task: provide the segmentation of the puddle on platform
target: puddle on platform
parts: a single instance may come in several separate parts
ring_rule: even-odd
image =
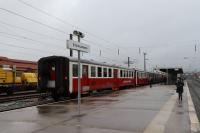
[[[70,109],[64,106],[55,106],[57,105],[53,106],[52,105],[50,106],[46,105],[48,106],[39,106],[37,107],[39,115],[40,114],[44,114],[57,113],[61,113],[59,114],[63,113],[61,114],[69,112]]]

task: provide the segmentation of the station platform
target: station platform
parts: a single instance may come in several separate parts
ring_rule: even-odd
[[[159,85],[153,85],[152,88],[148,86],[116,91],[105,95],[85,97],[82,99],[81,110],[81,115],[77,116],[78,113],[77,108],[77,101],[70,101],[60,102],[38,106],[31,107],[9,111],[0,113],[0,133],[188,133],[199,132],[199,124],[191,97],[186,82],[183,95],[183,101],[179,102],[176,97],[178,97],[175,90],[175,86]]]

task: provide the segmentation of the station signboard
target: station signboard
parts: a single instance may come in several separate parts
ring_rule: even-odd
[[[67,48],[70,49],[71,49],[83,52],[89,53],[90,51],[90,46],[86,44],[71,40],[67,40]]]

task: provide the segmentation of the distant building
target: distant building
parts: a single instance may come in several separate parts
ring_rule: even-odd
[[[176,83],[177,77],[181,77],[183,73],[183,69],[178,67],[176,68],[172,68],[174,67],[170,68],[157,68],[154,70],[158,70],[166,73],[167,75],[167,84],[172,85]]]
[[[0,56],[0,65],[1,67],[5,66],[13,68],[11,67],[16,66],[16,70],[19,71],[37,71],[37,62],[31,61],[22,60],[16,59],[12,59],[5,57]]]

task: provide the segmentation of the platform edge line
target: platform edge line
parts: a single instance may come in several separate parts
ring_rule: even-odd
[[[200,131],[200,125],[196,112],[193,101],[192,100],[188,85],[187,81],[185,84],[187,85],[185,85],[187,96],[188,101],[187,99],[188,103],[188,109],[190,120],[190,128],[192,133],[195,133]]]

